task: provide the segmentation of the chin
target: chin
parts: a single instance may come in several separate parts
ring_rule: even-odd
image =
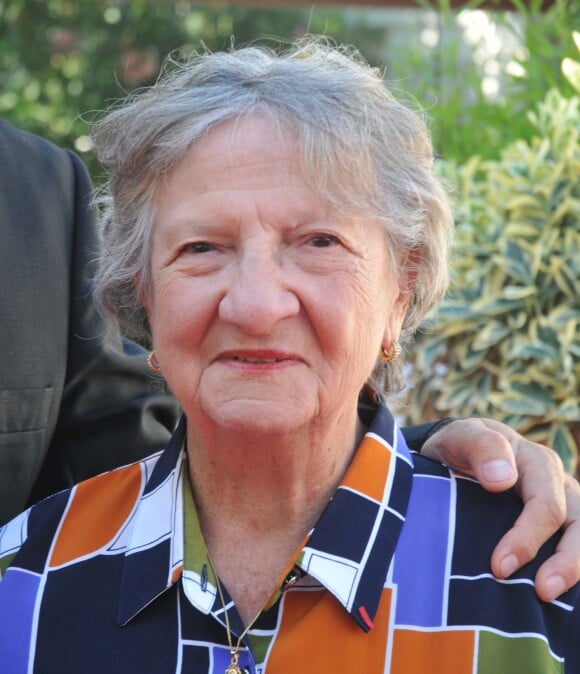
[[[308,408],[304,405],[290,404],[284,404],[270,400],[236,400],[214,405],[204,406],[205,414],[209,416],[217,426],[227,430],[250,435],[263,434],[261,435],[284,434],[299,430],[313,421],[313,410]]]

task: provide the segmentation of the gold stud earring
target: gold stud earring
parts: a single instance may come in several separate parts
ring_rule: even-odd
[[[160,373],[161,372],[161,368],[157,360],[156,354],[155,351],[151,351],[148,356],[147,361],[147,363],[151,370],[156,373]]]
[[[381,351],[380,357],[383,362],[390,362],[400,357],[401,351],[401,347],[398,341],[396,339],[388,349],[382,348]]]

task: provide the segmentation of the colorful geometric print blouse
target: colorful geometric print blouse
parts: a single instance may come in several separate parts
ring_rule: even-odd
[[[554,602],[542,603],[535,595],[532,578],[539,564],[555,548],[556,539],[544,546],[538,559],[507,581],[497,581],[488,567],[494,545],[517,517],[521,506],[513,494],[489,495],[473,481],[454,475],[440,465],[409,452],[389,412],[380,406],[366,422],[370,427],[336,493],[305,542],[281,575],[279,586],[243,644],[239,663],[242,671],[253,674],[580,674],[580,587],[576,587]],[[0,529],[0,672],[11,674],[223,674],[230,660],[222,605],[201,534],[188,480],[183,445],[185,426],[183,421],[165,451],[141,462],[101,475],[45,500]],[[243,627],[234,605],[224,590],[231,631],[240,634]]]

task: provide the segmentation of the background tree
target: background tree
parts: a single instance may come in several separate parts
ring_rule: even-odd
[[[19,127],[42,135],[57,143],[83,152],[94,178],[99,180],[99,168],[88,151],[87,124],[93,113],[133,89],[148,85],[155,80],[163,57],[172,51],[184,56],[195,49],[223,50],[229,47],[234,36],[237,44],[244,44],[262,36],[293,37],[309,31],[341,36],[354,42],[360,36],[346,26],[344,13],[336,10],[280,9],[252,9],[247,7],[199,5],[184,1],[168,2],[152,2],[148,0],[78,2],[74,0],[0,0],[0,115]],[[373,41],[373,30],[365,32],[365,43],[370,47]]]
[[[525,113],[541,100],[547,88],[554,86],[566,94],[567,83],[558,69],[562,58],[576,54],[569,27],[579,23],[578,3],[559,0],[544,14],[534,7],[521,6],[521,0],[513,0],[520,13],[481,13],[450,11],[442,0],[440,9],[395,10],[283,7],[269,9],[196,3],[185,0],[0,0],[0,115],[20,127],[43,135],[84,155],[95,180],[99,181],[99,168],[88,151],[87,122],[95,111],[131,90],[153,82],[163,57],[170,52],[188,53],[204,46],[212,50],[228,49],[233,35],[239,45],[265,36],[294,37],[309,32],[326,34],[341,42],[355,43],[372,63],[386,67],[387,78],[428,109],[437,151],[444,157],[462,161],[475,154],[496,158],[505,143],[520,137],[529,139],[534,131]],[[511,35],[517,48],[507,51],[500,43],[495,53],[485,55],[481,45],[489,43],[489,36],[503,29],[504,42]],[[503,71],[496,76],[502,89],[492,99],[482,86],[492,78],[486,70],[492,66]],[[484,27],[480,41],[472,39],[474,21]]]

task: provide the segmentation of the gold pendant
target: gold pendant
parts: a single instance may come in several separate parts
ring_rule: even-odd
[[[226,669],[224,674],[243,674],[241,669],[239,668],[238,663],[239,655],[237,651],[233,651],[231,655],[231,660],[229,665]]]

